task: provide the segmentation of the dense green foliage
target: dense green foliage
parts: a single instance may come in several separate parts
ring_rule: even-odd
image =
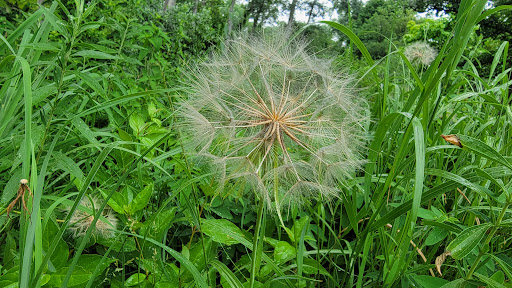
[[[512,120],[508,32],[483,28],[486,1],[461,1],[449,19],[418,19],[406,4],[395,10],[396,1],[373,0],[364,5],[358,1],[334,1],[341,21],[308,26],[298,23],[294,26],[310,41],[310,52],[333,61],[321,61],[341,75],[348,74],[357,85],[353,92],[367,103],[368,122],[364,121],[364,166],[329,184],[336,185],[337,196],[328,200],[316,196],[279,214],[260,205],[263,200],[240,193],[251,188],[230,180],[221,194],[214,173],[196,161],[184,142],[179,110],[192,93],[184,83],[195,80],[193,65],[226,48],[223,41],[228,36],[227,23],[231,18],[234,29],[256,31],[278,7],[253,1],[230,8],[231,0],[181,1],[164,13],[159,1],[114,0],[53,2],[0,1],[0,47],[0,287],[400,287],[511,287],[512,274],[511,218],[512,190]],[[289,148],[286,153],[298,158],[301,149]],[[316,2],[301,1],[302,9]],[[430,46],[437,50],[413,51]],[[511,13],[497,9],[490,12]]]

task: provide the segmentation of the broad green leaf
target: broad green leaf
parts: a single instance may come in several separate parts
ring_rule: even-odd
[[[89,279],[91,276],[92,272],[87,271],[84,269],[80,267],[75,267],[68,282],[67,286],[74,286],[86,283]],[[62,286],[65,277],[69,269],[69,267],[64,267],[60,269],[55,273],[51,274],[51,283],[55,286],[59,287]]]
[[[209,236],[216,242],[228,245],[236,244],[240,242],[235,238],[240,237],[246,238],[242,232],[236,225],[229,221],[225,219],[202,219],[201,226],[203,233]]]
[[[440,287],[438,288],[462,288],[466,287],[465,282],[466,284],[466,280],[464,279],[458,279],[453,281],[452,281],[443,285]]]
[[[125,238],[121,241],[116,241],[115,238],[104,238],[102,237],[97,239],[97,243],[98,243],[105,246],[106,247],[111,247],[112,245],[112,250],[119,253],[120,252],[132,252],[137,250],[135,239],[131,237],[127,237]]]
[[[425,245],[428,246],[436,244],[441,241],[445,239],[448,235],[449,234],[448,231],[440,227],[434,227],[430,233],[428,235],[425,241]]]
[[[61,238],[57,240],[52,239],[59,232],[59,227],[50,219],[47,223],[43,232],[42,245],[44,251],[47,251],[51,244],[51,241],[58,241],[56,246],[55,251],[50,258],[50,262],[48,268],[50,272],[54,272],[59,269],[65,266],[68,260],[69,254],[69,250],[68,246],[65,241]]]
[[[129,287],[138,285],[142,283],[146,278],[146,275],[141,273],[136,273],[132,275],[125,281],[125,285]]]
[[[134,213],[143,209],[147,206],[152,195],[153,191],[153,184],[149,184],[140,192],[139,192],[130,204],[130,213]]]
[[[286,262],[295,258],[297,253],[296,249],[292,245],[287,242],[283,241],[279,241],[274,250],[274,261],[279,265],[286,263]]]
[[[323,265],[314,259],[308,258],[304,258],[303,261],[303,273],[311,275],[320,273],[321,274],[330,277],[328,278],[332,278],[332,277],[329,273],[324,267]]]
[[[410,276],[413,282],[419,286],[414,286],[416,287],[429,288],[438,288],[448,283],[449,283],[449,281],[444,279],[439,278],[430,276],[431,275],[420,275],[412,274]]]
[[[450,251],[453,258],[459,260],[465,257],[478,245],[485,235],[486,231],[492,226],[489,222],[481,225],[472,226],[463,230],[458,236],[448,245],[446,250]]]
[[[124,208],[128,205],[125,200],[123,196],[118,192],[114,192],[112,196],[108,201],[108,206],[110,207],[116,212],[123,215],[127,213],[126,212]],[[101,189],[98,189],[102,195],[105,199],[107,198],[109,193],[106,192]]]
[[[116,261],[116,259],[106,259],[103,263],[102,261],[101,263],[103,256],[95,254],[84,254],[86,255],[81,255],[81,256],[77,264],[77,265],[90,272],[93,273],[98,266],[101,265],[99,269],[99,273],[101,274],[110,264]]]
[[[293,243],[296,243],[300,238],[300,236],[305,225],[309,223],[309,216],[305,216],[295,221],[291,229],[292,234],[288,233]]]

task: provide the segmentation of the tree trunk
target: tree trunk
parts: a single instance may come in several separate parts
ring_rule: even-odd
[[[317,0],[315,0],[314,2],[313,0],[313,4],[312,2],[310,7],[311,9],[309,10],[307,24],[309,24],[311,19],[314,8],[316,6]]]
[[[174,7],[176,4],[176,0],[165,0],[164,5],[163,13],[164,11],[164,13],[168,10],[174,8]]]
[[[232,31],[232,25],[233,25],[232,21],[234,8],[236,1],[237,0],[231,0],[231,2],[229,10],[229,14],[227,26],[227,37],[225,38],[229,39],[231,35]]]
[[[255,30],[258,26],[260,24],[259,21],[264,9],[265,1],[263,0],[258,1],[254,0],[253,0],[253,4],[255,1],[257,6],[253,11],[254,11],[253,20],[254,20],[253,25],[253,30]],[[264,21],[264,19],[261,20]]]
[[[194,6],[193,13],[194,15],[197,14],[198,7],[199,3],[199,0],[195,0],[195,4]]]
[[[298,0],[292,0],[292,2],[290,6],[290,12],[287,26],[287,30],[290,31],[292,29],[294,21],[294,17],[297,1]]]

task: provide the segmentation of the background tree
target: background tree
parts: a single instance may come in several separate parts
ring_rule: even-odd
[[[279,6],[283,4],[283,0],[250,0],[246,7],[247,7],[244,17],[243,23],[247,23],[252,18],[252,26],[253,30],[257,28],[261,28],[266,21],[274,21],[277,19],[279,12]]]
[[[326,14],[328,9],[324,3],[317,0],[309,0],[311,1],[306,1],[302,3],[302,8],[306,13],[307,18],[307,22],[306,23],[308,24],[316,18],[318,17],[322,17]]]
[[[293,27],[295,11],[296,9],[298,0],[292,0],[291,4],[290,5],[288,11],[289,9],[289,16],[287,25],[287,29],[289,30]]]
[[[409,4],[403,1],[383,0],[371,0],[364,4],[361,0],[353,0],[349,2],[345,0],[335,2],[335,8],[338,12],[339,18],[339,22],[348,26],[350,16],[352,20],[352,29],[360,38],[366,46],[371,55],[375,58],[379,58],[385,56],[388,52],[389,43],[388,40],[392,38],[398,45],[402,38],[407,31],[407,23],[411,20],[415,19],[414,11],[409,8]],[[347,38],[342,34],[339,39],[346,44]],[[357,50],[353,52],[359,53]]]

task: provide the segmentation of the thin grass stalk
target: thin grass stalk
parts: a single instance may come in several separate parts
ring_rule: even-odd
[[[487,237],[483,243],[483,247],[485,247],[488,249],[480,249],[480,251],[477,257],[471,266],[471,267],[468,273],[465,278],[467,280],[471,279],[481,259],[488,251],[489,244],[500,226],[503,219],[506,213],[508,208],[511,204],[509,200],[508,200],[506,204],[504,205],[496,222]]]
[[[256,274],[259,273],[259,269],[261,262],[261,257],[263,242],[264,228],[264,222],[263,224],[265,202],[263,199],[259,199],[259,205],[257,214],[256,225],[254,234],[251,266],[249,287],[254,288],[255,282]]]
[[[17,59],[21,66],[23,77],[24,104],[25,116],[25,139],[23,153],[22,174],[25,179],[30,179],[32,147],[32,103],[31,70],[28,61],[18,55]],[[32,217],[32,220],[29,225],[25,237],[24,242],[20,245],[20,249],[23,249],[23,260],[20,272],[20,288],[28,287],[27,285],[30,278],[30,273],[32,266],[33,244],[36,226],[35,220],[38,217]],[[27,211],[22,210],[22,214],[21,218],[25,219]],[[28,184],[32,186],[32,191],[36,190],[33,184],[36,181],[32,181]],[[36,216],[40,214],[37,213],[38,207],[35,207],[33,212]],[[28,35],[29,31],[26,29],[24,39]],[[28,194],[22,197],[28,197]]]

